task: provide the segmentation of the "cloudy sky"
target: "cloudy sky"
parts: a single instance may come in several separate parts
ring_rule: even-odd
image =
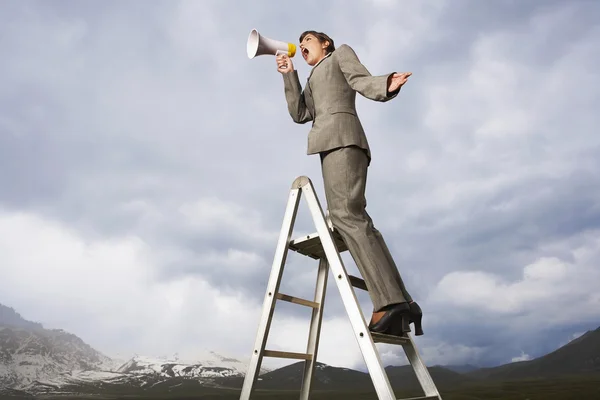
[[[406,70],[414,73],[397,98],[384,104],[358,97],[357,107],[373,151],[367,193],[370,213],[386,239],[411,294],[423,307],[425,335],[415,339],[428,365],[469,363],[484,366],[541,356],[600,324],[600,131],[600,46],[600,4],[593,1],[346,1],[288,3],[264,1],[241,3],[230,1],[48,1],[0,0],[0,301],[29,319],[74,333],[100,351],[112,357],[179,354],[193,360],[209,350],[243,359],[250,357],[272,260],[291,182],[299,175],[310,175],[324,203],[318,156],[306,156],[307,125],[295,125],[287,113],[282,80],[271,55],[248,60],[244,45],[252,27],[269,37],[295,43],[306,28],[328,32],[338,44],[350,44],[373,75]],[[319,360],[332,365],[363,369],[364,365],[335,285],[329,284]],[[310,311],[284,303],[277,307],[268,348],[304,351]],[[307,298],[312,297],[317,262],[292,253],[282,283],[282,292]],[[385,364],[405,364],[401,349],[380,345]],[[295,232],[314,232],[304,203]],[[303,83],[311,70],[299,56],[294,61]],[[367,319],[372,309],[368,294],[358,293]],[[358,274],[349,254],[343,255],[350,273]],[[282,365],[266,359],[264,366]]]

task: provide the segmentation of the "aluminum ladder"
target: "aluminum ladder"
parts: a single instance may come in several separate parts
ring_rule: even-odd
[[[316,361],[329,268],[331,269],[356,338],[379,400],[397,400],[377,350],[375,343],[401,344],[424,393],[424,396],[398,400],[442,400],[441,396],[420,355],[410,334],[401,337],[370,332],[361,310],[353,286],[367,291],[364,280],[347,274],[340,253],[347,250],[345,243],[324,214],[311,181],[307,176],[300,176],[294,180],[289,197],[266,291],[255,343],[241,392],[240,400],[250,400],[260,369],[263,357],[272,357],[305,360],[300,396],[301,400],[309,399]],[[283,352],[265,349],[277,299],[312,308],[312,314],[306,353]],[[280,293],[279,289],[286,259],[289,249],[319,261],[314,300],[307,300]],[[290,241],[302,193],[305,195],[317,232]]]

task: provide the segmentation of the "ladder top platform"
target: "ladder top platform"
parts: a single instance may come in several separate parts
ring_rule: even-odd
[[[303,236],[293,240],[289,243],[289,248],[294,251],[312,258],[315,259],[326,258],[326,256],[318,233],[314,233],[309,235]],[[348,250],[346,245],[338,231],[335,228],[332,232],[333,239],[338,250],[341,253]]]

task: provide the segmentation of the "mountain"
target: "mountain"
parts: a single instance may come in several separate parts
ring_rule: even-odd
[[[43,329],[43,326],[41,324],[25,320],[23,317],[12,308],[0,304],[0,326],[18,328],[31,329],[29,330]]]
[[[74,371],[100,370],[110,365],[110,359],[93,349],[76,336],[60,330],[49,330],[36,328],[32,330],[5,326],[0,326],[0,386],[16,389],[26,388],[37,382],[52,384],[66,374],[70,374]]]
[[[469,364],[466,364],[462,365],[441,365],[441,368],[442,367],[451,371],[452,371],[463,374],[471,372],[476,370],[480,368],[479,367]]]
[[[368,373],[345,368],[335,367],[316,362],[312,388],[316,390],[345,391],[352,390],[367,391],[374,390],[371,378]],[[292,390],[301,388],[304,362],[301,361],[258,376],[256,389],[287,390]],[[421,388],[411,366],[389,366],[385,368],[392,387],[403,390],[420,390]],[[454,387],[474,382],[475,380],[442,367],[436,366],[428,368],[433,380],[439,388]],[[243,377],[218,380],[221,385],[234,388],[241,388],[243,381]]]
[[[155,385],[177,378],[197,381],[209,386],[214,384],[215,378],[242,377],[246,371],[246,364],[238,360],[224,357],[212,352],[202,357],[202,361],[191,362],[181,361],[178,357],[158,358],[135,356],[122,364],[99,353],[76,336],[60,330],[42,330],[29,331],[22,329],[0,327],[0,387],[18,390],[25,390],[32,393],[51,392],[67,387],[76,387],[83,384],[101,384],[120,385],[141,388],[149,384]]]
[[[565,375],[596,373],[600,372],[600,327],[595,330],[588,332],[558,349],[544,356],[531,360],[511,363],[491,368],[483,368],[466,374],[473,378],[482,379],[505,380],[529,378],[550,378]]]
[[[213,352],[211,352],[202,357],[202,361],[193,363],[189,362],[184,362],[175,357],[168,359],[162,359],[139,356],[134,357],[115,370],[114,372],[129,376],[134,375],[150,375],[161,376],[165,378],[179,377],[198,378],[207,378],[228,377],[243,376],[246,372],[247,365],[238,360],[223,357]]]
[[[452,388],[468,384],[475,382],[475,379],[469,377],[457,372],[452,371],[446,368],[439,366],[433,366],[427,368],[438,389]],[[413,390],[420,389],[420,385],[414,372],[411,366],[406,365],[404,366],[390,366],[386,367],[386,372],[393,387],[409,390]]]
[[[248,363],[209,352],[194,360],[183,360],[178,356],[154,358],[137,355],[125,361],[113,360],[94,349],[77,336],[59,329],[50,330],[37,323],[25,320],[12,308],[0,305],[0,392],[3,397],[19,397],[34,394],[90,394],[101,393],[119,396],[144,396],[151,393],[215,393],[226,388],[241,389]],[[427,369],[440,390],[450,390],[488,382],[495,386],[500,381],[551,377],[600,372],[600,328],[586,334],[555,351],[534,360],[512,363],[493,368],[476,369],[472,366],[432,366]],[[369,392],[374,390],[370,376],[364,372],[316,363],[313,390]],[[272,371],[262,370],[256,385],[257,389],[292,391],[300,389],[304,362],[299,362]],[[411,366],[387,366],[386,371],[393,388],[403,391],[418,391],[420,387]]]
[[[440,390],[466,386],[483,381],[504,381],[520,379],[552,378],[553,377],[600,372],[600,328],[585,334],[553,352],[534,360],[519,362],[515,362],[497,367],[478,369],[472,365],[450,366],[432,366],[427,369]],[[372,386],[369,374],[349,369],[333,367],[317,362],[314,379],[314,388],[318,390],[370,390]],[[300,388],[304,363],[298,362],[260,376],[256,384],[256,388],[286,390]],[[420,387],[411,366],[387,366],[386,371],[392,387],[405,390],[414,390]],[[224,385],[237,388],[241,387],[243,377],[232,379],[225,379],[218,382]]]
[[[312,387],[316,390],[325,389],[329,390],[348,389],[356,389],[373,388],[371,380],[368,374],[355,370],[330,366],[322,363],[316,362]],[[256,387],[262,389],[299,389],[301,385],[304,368],[304,360],[275,370],[264,374],[260,375],[257,381]],[[229,380],[228,386],[237,387],[241,387],[243,379]],[[219,383],[227,382],[224,380]]]
[[[158,358],[135,356],[124,362],[111,359],[94,349],[77,336],[59,329],[45,329],[41,324],[25,320],[12,308],[0,305],[0,390],[4,396],[21,391],[26,391],[30,393],[52,392],[84,385],[95,387],[104,385],[142,388],[149,385],[156,385],[175,379],[191,380],[213,387],[215,378],[243,377],[248,364],[235,359],[224,357],[214,352],[206,352],[199,361],[182,360],[177,356]],[[269,372],[266,368],[261,372]]]

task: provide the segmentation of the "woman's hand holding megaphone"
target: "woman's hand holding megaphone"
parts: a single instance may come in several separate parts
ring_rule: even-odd
[[[276,60],[278,68],[276,69],[281,73],[288,73],[294,71],[294,68],[293,63],[290,57],[286,54],[280,54],[276,56]]]

